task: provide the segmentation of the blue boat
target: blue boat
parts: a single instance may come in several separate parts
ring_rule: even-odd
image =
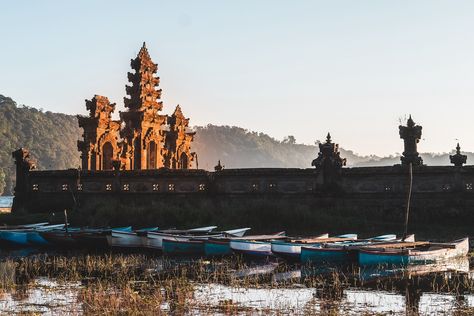
[[[226,256],[234,254],[230,246],[230,240],[226,238],[216,238],[214,239],[210,239],[204,242],[204,251],[206,256],[211,257]]]
[[[27,239],[29,244],[33,246],[47,246],[51,244],[45,239],[41,236],[40,232],[50,231],[56,229],[61,229],[66,225],[64,224],[57,224],[55,225],[49,225],[38,227],[31,231],[27,231]]]
[[[0,231],[0,241],[4,246],[11,247],[24,247],[29,245],[27,237],[27,230],[2,230],[4,231]]]
[[[383,235],[364,240],[335,243],[324,244],[316,246],[305,246],[301,247],[300,261],[305,264],[311,263],[320,264],[346,264],[353,263],[358,261],[358,255],[357,248],[363,246],[379,242],[392,241],[396,241],[396,235],[391,234],[387,235]]]
[[[37,246],[47,246],[51,244],[38,233],[40,232],[34,231],[27,233],[27,240],[30,245]]]
[[[228,245],[233,238],[241,238],[251,228],[239,228],[237,229],[228,230],[205,235],[188,236],[180,235],[170,235],[163,238],[162,245],[162,250],[164,254],[173,255],[188,255],[192,256],[201,255],[205,255],[206,243],[209,240],[220,241],[220,249],[215,248],[211,249],[212,255],[222,255],[223,252],[227,253],[228,250],[226,244]]]
[[[162,242],[162,248],[163,254],[171,255],[175,256],[175,255],[198,256],[204,254],[204,240],[194,239],[181,238],[177,238],[169,239],[165,238]]]
[[[44,223],[34,224],[26,225],[22,228],[0,230],[0,241],[3,245],[7,246],[16,247],[25,247],[31,245],[31,241],[27,237],[35,235],[39,236],[38,233],[40,231],[47,231],[59,227],[64,224],[56,225],[44,225]]]
[[[337,242],[352,241],[357,239],[357,234],[347,234],[331,237],[327,234],[317,236],[313,237],[301,238],[291,238],[288,240],[275,240],[271,242],[271,249],[273,254],[288,261],[294,262],[298,262],[300,259],[301,251],[301,247],[309,247],[307,246],[315,247],[319,246],[324,243],[332,243]]]

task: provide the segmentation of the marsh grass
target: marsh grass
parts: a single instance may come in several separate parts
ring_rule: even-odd
[[[235,257],[229,259],[207,260],[198,259],[190,260],[177,259],[140,254],[109,254],[53,255],[39,255],[15,259],[8,259],[0,262],[0,289],[7,292],[16,286],[20,294],[22,289],[35,285],[34,280],[39,277],[47,277],[59,282],[81,282],[77,301],[86,314],[114,315],[118,314],[137,315],[152,315],[197,313],[211,315],[217,313],[226,315],[241,314],[252,314],[255,310],[228,299],[222,300],[216,304],[194,299],[196,286],[202,284],[220,284],[233,288],[254,289],[274,289],[307,288],[314,290],[314,305],[324,305],[326,315],[336,311],[344,295],[345,289],[358,288],[391,291],[403,294],[407,289],[459,295],[474,293],[474,280],[463,273],[450,272],[425,276],[414,276],[406,272],[370,282],[361,278],[361,269],[357,267],[342,267],[331,269],[318,267],[291,265],[272,262],[255,264]],[[257,311],[261,314],[279,314],[292,313],[284,306],[277,310],[262,308]],[[274,276],[294,271],[301,271],[301,276],[279,279]],[[321,314],[318,308],[313,308],[309,303],[304,314],[317,315]]]

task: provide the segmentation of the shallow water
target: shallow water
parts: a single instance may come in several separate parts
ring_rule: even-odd
[[[314,314],[336,312],[342,315],[356,315],[376,313],[395,315],[405,315],[407,308],[405,295],[383,291],[371,291],[359,289],[352,289],[344,290],[342,298],[337,301],[318,299],[313,288],[256,288],[234,287],[210,283],[212,284],[195,284],[193,298],[194,304],[204,306],[218,306],[227,301],[240,307],[243,313],[248,310],[265,313],[271,313],[278,312],[296,314]],[[63,314],[82,314],[82,305],[78,299],[78,293],[83,286],[78,282],[61,283],[47,278],[38,278],[27,289],[8,292],[0,296],[0,314],[7,314],[33,312],[46,315]],[[421,315],[452,315],[458,310],[464,310],[469,307],[474,307],[474,295],[467,294],[460,298],[453,295],[438,293],[423,293],[420,298],[417,311]],[[165,303],[163,309],[169,309]],[[190,313],[194,314],[191,309]]]
[[[0,208],[10,208],[12,206],[13,202],[13,196],[0,196]]]
[[[193,270],[189,278],[192,295],[186,298],[187,314],[224,314],[228,305],[234,313],[241,314],[253,313],[266,314],[321,314],[334,313],[342,315],[350,315],[371,314],[404,315],[408,309],[422,315],[452,315],[458,311],[474,311],[474,295],[471,291],[473,287],[459,291],[452,290],[459,286],[459,277],[470,282],[474,279],[474,271],[468,260],[455,260],[443,264],[419,266],[403,271],[404,275],[391,282],[388,286],[383,285],[388,276],[398,275],[399,270],[369,270],[346,274],[340,290],[332,291],[325,278],[321,278],[324,269],[302,267],[295,265],[288,266],[280,262],[250,263],[237,267],[227,261],[168,260],[158,256],[145,257],[146,269],[158,274],[173,269],[189,269],[199,264],[199,277],[194,277]],[[10,262],[19,258],[35,258],[33,254],[26,252],[0,252],[0,282],[8,277],[7,273],[12,273],[17,286],[0,291],[0,314],[13,314],[23,312],[33,312],[46,315],[67,314],[83,314],[84,303],[80,298],[80,293],[90,285],[86,282],[64,278],[37,276],[27,282],[18,280],[19,273],[2,267],[6,261]],[[214,271],[224,264],[229,266],[225,270],[226,275],[232,278],[232,282],[219,282],[212,278]],[[49,253],[48,257],[54,256],[71,259],[83,257],[83,252],[65,254]],[[176,302],[164,300],[159,307],[165,312],[173,312],[172,307]],[[443,286],[431,287],[438,282]],[[120,254],[112,254],[112,259]]]

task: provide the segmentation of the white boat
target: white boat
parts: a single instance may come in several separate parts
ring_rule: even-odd
[[[246,256],[253,257],[269,257],[273,255],[271,248],[271,241],[274,239],[286,238],[285,232],[281,232],[276,234],[270,235],[264,235],[256,236],[255,240],[250,237],[234,240],[236,239],[230,240],[230,247],[233,252]]]
[[[308,238],[302,238],[287,240],[275,240],[271,242],[271,249],[272,253],[287,260],[294,261],[300,261],[301,247],[304,246],[315,246],[319,245],[323,243],[332,243],[337,242],[352,241],[357,239],[357,234],[349,234],[341,235],[334,237],[329,237],[329,234],[324,234],[319,236]]]
[[[226,235],[242,237],[250,228],[243,228],[230,230],[219,232],[211,233],[217,226],[209,226],[207,227],[197,228],[186,230],[169,230],[152,232],[148,232],[141,237],[142,246],[148,248],[162,250],[163,246],[163,239],[173,240],[178,241],[186,241],[190,239],[200,239],[204,240],[210,238],[221,237]]]
[[[158,227],[148,228],[139,230],[131,231],[115,230],[111,230],[110,234],[107,235],[107,242],[110,247],[121,248],[139,248],[143,247],[142,242],[142,234],[144,234],[158,230]]]

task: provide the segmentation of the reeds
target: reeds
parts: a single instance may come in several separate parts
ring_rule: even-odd
[[[212,284],[222,285],[228,288],[257,289],[277,289],[304,288],[313,290],[314,299],[304,307],[304,313],[318,315],[320,309],[313,307],[323,305],[325,312],[336,311],[344,297],[345,289],[358,288],[391,291],[403,294],[413,291],[427,291],[435,293],[450,293],[454,295],[463,295],[467,293],[474,293],[474,280],[465,273],[449,272],[425,276],[411,275],[407,272],[398,273],[386,278],[367,280],[362,278],[363,272],[358,266],[327,268],[309,266],[289,265],[282,263],[271,262],[255,264],[244,261],[239,258],[208,260],[197,259],[193,260],[176,259],[140,254],[127,255],[108,253],[104,254],[40,255],[0,262],[0,288],[7,291],[16,285],[26,286],[39,277],[47,277],[60,282],[81,282],[77,301],[85,314],[98,314],[113,315],[117,314],[148,315],[199,313],[211,315],[215,313],[228,315],[252,313],[256,310],[229,299],[220,300],[217,304],[195,298],[196,288]],[[285,308],[284,304],[276,310],[263,307],[257,311],[261,314],[291,313],[291,308]],[[294,271],[302,273],[293,275]]]

